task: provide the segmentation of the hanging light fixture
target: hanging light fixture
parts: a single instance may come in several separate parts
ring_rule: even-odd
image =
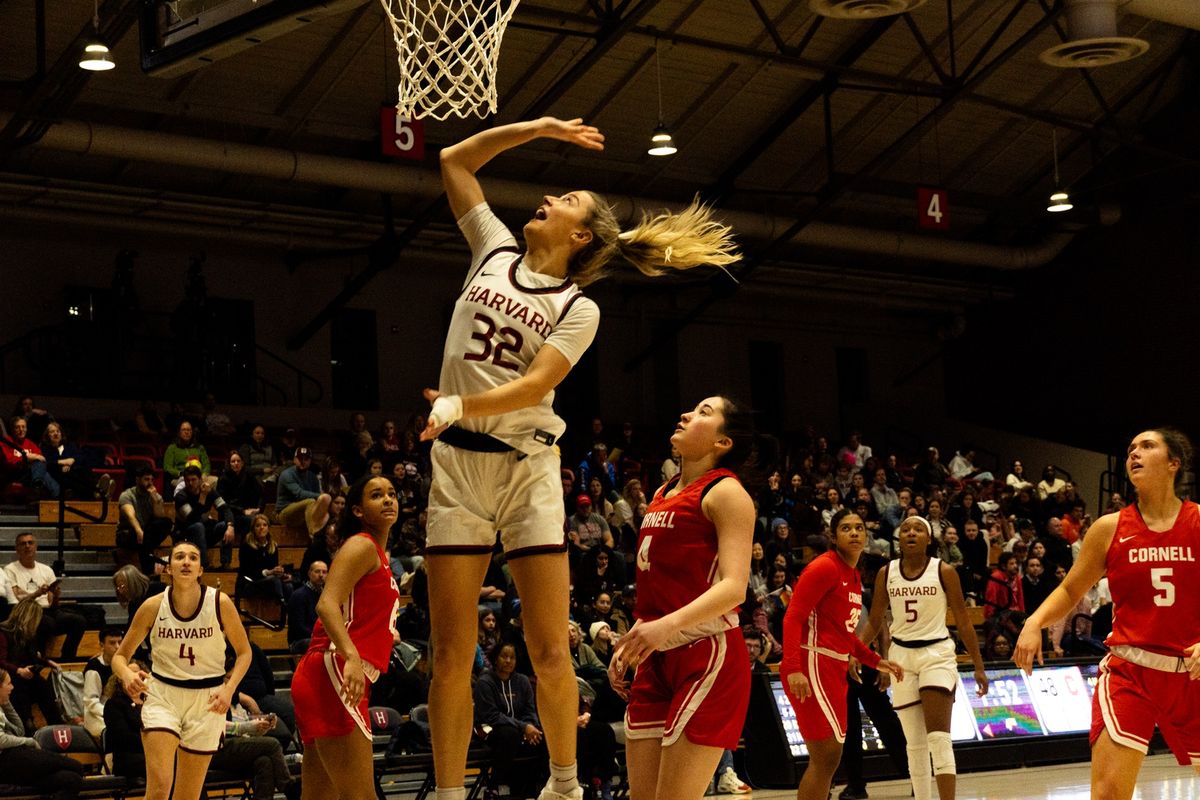
[[[1050,195],[1047,211],[1053,213],[1058,213],[1068,211],[1074,208],[1069,195],[1060,185],[1060,180],[1057,149],[1057,134],[1056,129],[1052,129],[1052,139],[1055,191]]]
[[[677,150],[672,137],[663,120],[662,90],[661,83],[661,70],[659,60],[659,47],[657,37],[655,43],[655,58],[658,98],[658,121],[651,138],[651,146],[647,152],[653,156],[667,156],[675,154]]]
[[[98,0],[94,0],[94,10],[93,23],[95,34],[85,45],[84,50],[79,62],[80,68],[92,71],[107,71],[115,68],[115,62],[108,47],[101,40],[99,34],[99,23]]]

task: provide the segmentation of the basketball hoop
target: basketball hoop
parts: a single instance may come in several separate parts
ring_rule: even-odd
[[[453,114],[465,118],[472,113],[482,118],[497,111],[496,74],[502,36],[519,0],[381,0],[390,22],[398,52],[399,74],[397,114],[410,119],[425,117],[442,120]]]

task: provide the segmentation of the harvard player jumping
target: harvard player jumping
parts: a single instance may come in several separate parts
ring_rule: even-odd
[[[681,473],[659,489],[643,519],[638,536],[636,622],[614,652],[608,675],[615,690],[628,699],[626,718],[626,750],[631,800],[697,800],[702,797],[724,749],[736,749],[747,711],[750,685],[750,670],[737,613],[748,580],[755,516],[753,503],[732,469],[758,461],[749,413],[727,397],[708,397],[682,416],[670,441],[681,457]],[[630,687],[623,681],[627,667],[637,668]]]
[[[603,137],[594,126],[548,118],[493,127],[441,151],[442,177],[449,204],[473,254],[455,306],[445,345],[438,390],[424,393],[433,404],[422,440],[437,438],[431,452],[433,472],[428,511],[426,566],[428,570],[433,669],[429,706],[438,800],[464,798],[464,770],[472,726],[472,708],[461,699],[470,695],[471,666],[476,640],[478,594],[498,532],[522,602],[523,629],[537,678],[538,705],[550,758],[551,777],[540,800],[576,800],[582,796],[575,765],[578,690],[564,633],[569,617],[569,588],[559,456],[554,446],[566,428],[552,408],[554,390],[591,344],[599,323],[599,308],[579,290],[605,276],[618,258],[648,275],[709,264],[720,266],[738,261],[728,228],[710,220],[707,210],[694,204],[681,213],[645,218],[625,232],[604,199],[586,190],[545,197],[523,229],[525,250],[489,206],[475,173],[500,153],[539,138],[557,139],[590,150],[603,150]]]
[[[798,788],[797,800],[826,800],[839,761],[845,737],[847,713],[847,673],[851,656],[865,665],[898,678],[903,678],[903,669],[873,652],[856,636],[862,605],[862,581],[857,565],[868,536],[864,521],[850,509],[841,509],[829,522],[836,547],[813,560],[798,578],[784,620],[784,651],[780,669],[786,693],[795,710],[798,726],[809,751],[809,761]]]
[[[1035,658],[1041,663],[1041,629],[1064,617],[1099,579],[1107,574],[1113,605],[1113,628],[1106,641],[1110,651],[1102,661],[1094,698],[1090,737],[1092,798],[1124,800],[1133,796],[1138,773],[1156,724],[1181,765],[1191,765],[1200,773],[1200,669],[1200,533],[1200,509],[1195,502],[1182,500],[1175,494],[1189,465],[1192,447],[1185,435],[1171,428],[1156,428],[1137,434],[1127,448],[1126,471],[1137,492],[1137,502],[1095,521],[1070,572],[1026,622],[1014,651],[1014,662],[1029,674]]]

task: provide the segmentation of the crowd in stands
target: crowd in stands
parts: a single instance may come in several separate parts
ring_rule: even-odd
[[[90,497],[97,491],[96,468],[122,467],[117,546],[123,563],[113,576],[115,594],[131,617],[148,595],[162,589],[155,549],[168,539],[197,542],[211,568],[228,567],[239,554],[234,594],[277,601],[286,620],[289,650],[303,654],[316,619],[316,604],[339,545],[336,528],[348,486],[365,474],[386,475],[395,482],[402,506],[389,548],[393,573],[410,602],[401,614],[393,667],[373,688],[371,702],[421,719],[429,688],[428,594],[423,561],[426,500],[430,484],[430,443],[419,441],[426,418],[384,419],[372,430],[365,415],[355,412],[342,432],[273,430],[259,419],[236,424],[209,397],[199,414],[175,404],[164,417],[152,403],[140,403],[130,421],[87,432],[81,446],[63,443],[78,427],[22,398],[0,439],[6,470],[1,477],[43,497]],[[838,447],[812,430],[787,442],[785,462],[750,490],[758,509],[750,577],[740,615],[749,655],[758,671],[781,660],[784,616],[798,574],[812,558],[830,547],[829,520],[840,508],[852,508],[865,520],[872,540],[864,559],[865,583],[897,552],[896,530],[907,516],[920,513],[930,521],[937,556],[958,570],[969,603],[983,608],[986,659],[1006,659],[1022,622],[1068,571],[1093,518],[1069,477],[1047,464],[1036,483],[1016,460],[1003,479],[976,466],[974,448],[962,445],[946,465],[935,446],[913,460],[894,453],[880,456],[854,431]],[[572,621],[565,631],[580,687],[579,732],[580,778],[596,798],[607,797],[616,767],[611,725],[623,719],[624,703],[609,685],[605,671],[616,646],[634,622],[637,531],[655,489],[678,472],[678,461],[626,422],[615,435],[598,419],[561,443],[564,534],[572,572]],[[476,735],[511,765],[523,754],[544,752],[530,660],[523,642],[520,604],[501,551],[497,548],[479,597],[479,636],[474,668]],[[19,722],[30,736],[34,703],[49,723],[61,719],[42,668],[58,669],[42,655],[49,638],[65,632],[64,658],[73,658],[87,620],[59,603],[59,584],[50,568],[37,562],[34,536],[16,540],[17,559],[0,574],[6,619],[0,626],[0,648],[6,729]],[[294,717],[286,699],[276,696],[269,662],[256,647],[254,665],[241,685],[229,723],[229,738],[213,767],[253,774],[256,798],[289,785],[284,755],[294,749]],[[118,774],[144,775],[137,708],[116,684],[109,665],[123,628],[113,625],[101,631],[101,652],[86,665],[84,726],[95,736],[107,727]],[[1055,654],[1092,652],[1100,648],[1102,608],[1109,602],[1102,582],[1081,602],[1076,619],[1051,631],[1045,649]],[[282,563],[272,525],[296,531],[308,545],[299,564]],[[495,778],[518,794],[541,785],[536,768],[501,768]],[[744,792],[730,761],[723,761],[715,780],[719,791]],[[1122,507],[1115,494],[1104,513]]]

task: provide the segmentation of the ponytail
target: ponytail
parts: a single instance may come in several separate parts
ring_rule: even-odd
[[[774,437],[757,432],[754,422],[756,413],[736,399],[726,395],[721,395],[724,421],[722,432],[732,440],[733,446],[717,461],[717,466],[727,468],[735,473],[744,486],[757,486],[763,484],[773,465],[778,460],[779,450],[778,442]]]
[[[664,211],[652,217],[644,212],[638,224],[628,231],[622,231],[614,213],[602,196],[588,191],[593,203],[592,212],[584,224],[593,235],[591,241],[573,256],[568,267],[568,273],[575,284],[582,287],[598,281],[609,273],[609,264],[619,256],[647,276],[659,276],[670,270],[684,270],[703,265],[724,267],[741,260],[729,227],[712,219],[710,208],[695,200],[683,211],[676,213]]]

